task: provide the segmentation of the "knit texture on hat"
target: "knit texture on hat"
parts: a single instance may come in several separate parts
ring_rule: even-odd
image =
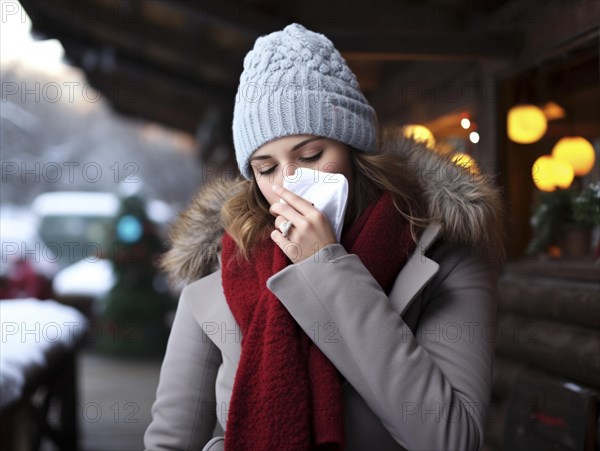
[[[294,22],[282,30],[258,38],[252,50],[246,55],[235,101],[232,130],[238,166],[243,176],[251,180],[251,170],[248,161],[252,153],[264,144],[277,138],[290,135],[305,134],[327,137],[344,143],[364,152],[375,152],[378,145],[378,123],[376,113],[361,91],[357,79],[331,41],[323,35],[309,30]]]

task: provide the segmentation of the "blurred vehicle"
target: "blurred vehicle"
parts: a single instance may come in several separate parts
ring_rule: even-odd
[[[119,206],[119,198],[116,194],[108,192],[91,192],[63,191],[40,194],[34,201],[31,208],[38,219],[38,233],[48,247],[54,248],[57,256],[59,265],[64,268],[81,260],[96,261],[110,252],[110,228],[118,212]]]
[[[105,258],[116,251],[111,229],[118,214],[122,199],[117,194],[110,192],[58,191],[41,194],[34,201],[32,205],[32,211],[38,219],[38,233],[47,246],[53,248],[58,258],[59,265],[63,268],[84,259],[91,261],[96,261],[100,258]],[[150,199],[145,202],[146,214],[156,225],[163,239],[169,223],[174,216],[174,212],[170,206],[162,200]]]
[[[37,229],[46,247],[55,249],[60,269],[54,278],[53,290],[61,302],[75,306],[90,318],[102,307],[98,303],[116,284],[115,268],[112,262],[121,250],[115,240],[115,227],[123,200],[118,194],[110,192],[59,191],[41,194],[33,201],[32,210],[38,220]],[[170,206],[161,200],[152,199],[144,201],[144,209],[148,217],[157,227],[163,238],[174,213]]]
[[[52,281],[59,268],[56,256],[52,249],[47,247],[37,232],[37,219],[28,208],[7,205],[0,208],[0,299],[9,299],[31,297],[46,299],[53,298]]]

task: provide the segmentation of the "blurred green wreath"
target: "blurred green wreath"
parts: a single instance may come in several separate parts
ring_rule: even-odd
[[[538,192],[538,198],[530,221],[533,231],[533,236],[527,247],[527,256],[533,256],[539,252],[543,252],[554,243],[559,225],[563,223],[572,223],[585,224],[591,226],[600,224],[600,182],[593,182],[580,192],[570,189],[557,189],[551,192]]]

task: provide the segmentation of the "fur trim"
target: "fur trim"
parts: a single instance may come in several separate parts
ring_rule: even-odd
[[[505,244],[505,213],[499,189],[489,180],[489,176],[474,170],[467,169],[453,162],[449,153],[444,154],[427,148],[424,144],[402,137],[386,138],[381,151],[405,156],[409,163],[409,170],[416,171],[428,203],[428,215],[430,220],[440,222],[442,226],[442,235],[446,241],[463,243],[476,247],[490,258],[502,262],[506,261]]]
[[[410,139],[397,136],[383,140],[382,152],[396,154],[407,159],[408,169],[416,171],[428,202],[429,219],[442,223],[442,236],[445,241],[463,243],[478,247],[488,256],[498,262],[505,262],[504,233],[504,212],[499,191],[485,176],[456,165],[448,155],[433,151],[422,144]],[[242,179],[216,180],[202,187],[186,210],[173,225],[170,234],[171,248],[163,257],[160,264],[174,286],[182,287],[218,269],[223,227],[220,212],[223,205],[230,196],[238,192],[246,181]]]
[[[219,269],[220,265],[221,238],[224,230],[220,213],[223,205],[228,198],[239,191],[244,181],[237,179],[216,179],[203,186],[201,190],[196,194],[188,208],[179,216],[170,229],[169,238],[171,249],[163,255],[160,261],[160,267],[167,275],[172,285],[179,288]]]

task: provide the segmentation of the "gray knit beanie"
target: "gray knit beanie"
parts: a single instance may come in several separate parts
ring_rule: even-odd
[[[308,30],[300,24],[292,23],[281,30],[258,38],[252,50],[246,55],[235,102],[232,129],[238,167],[245,178],[251,179],[251,169],[248,161],[253,152],[265,143],[280,137],[299,134],[309,134],[334,139],[364,152],[376,152],[378,144],[378,121],[375,111],[365,98],[354,75],[343,58],[328,38],[321,34]]]

